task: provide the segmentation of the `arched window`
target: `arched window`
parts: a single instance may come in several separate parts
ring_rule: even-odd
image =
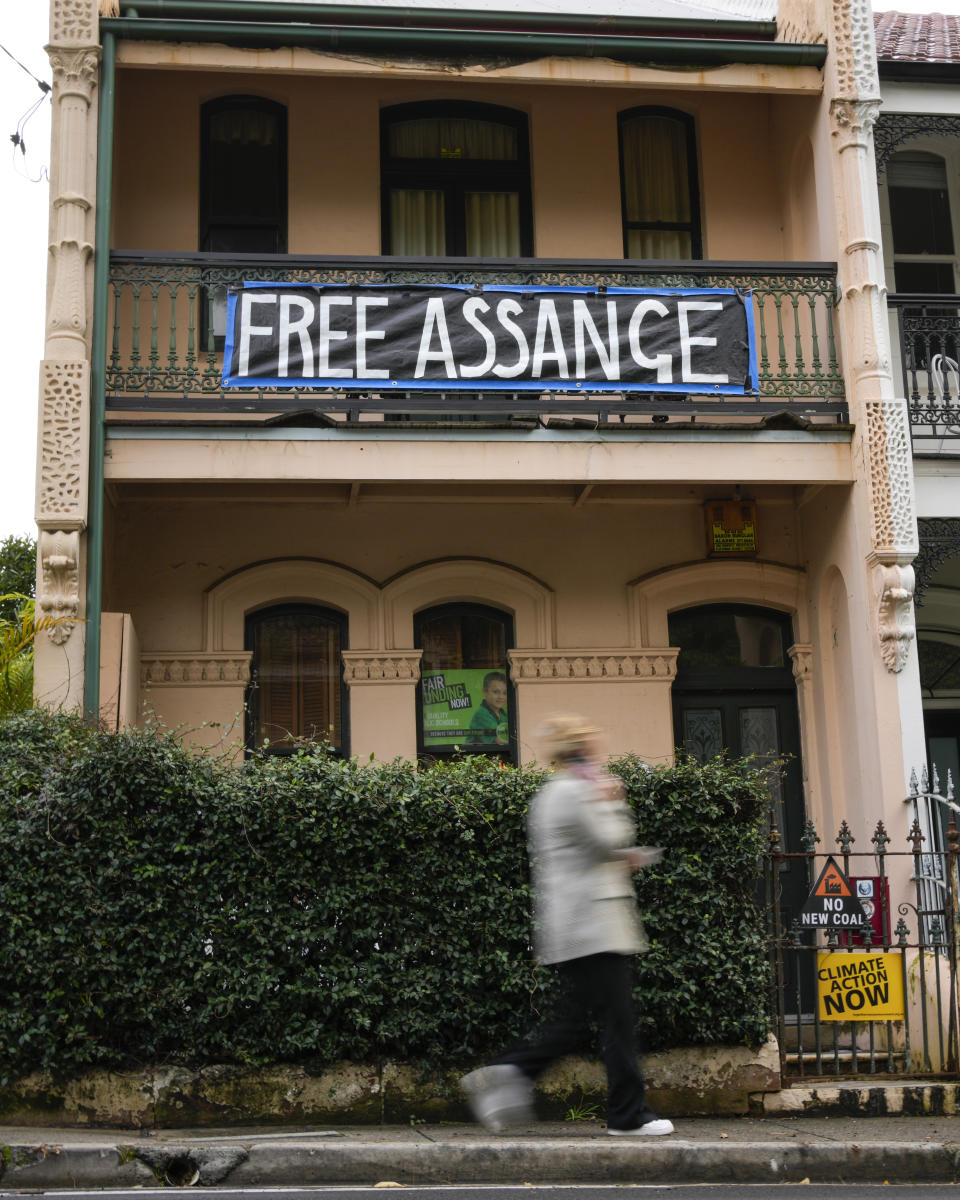
[[[422,650],[421,678],[418,690],[418,748],[423,755],[442,756],[460,752],[493,753],[515,761],[516,734],[515,705],[509,680],[507,652],[513,645],[513,619],[497,609],[472,604],[451,604],[425,610],[414,616],[414,645]]]
[[[619,127],[624,253],[627,258],[648,259],[699,259],[702,255],[695,129],[693,119],[687,114],[667,108],[645,107],[630,109],[619,114]]]
[[[532,255],[532,228],[527,120],[525,114],[505,107],[460,101],[395,105],[383,110],[381,121],[382,233],[384,254],[407,256],[459,256],[506,258]]]
[[[233,95],[210,100],[201,107],[200,215],[199,246],[200,251],[277,254],[287,251],[287,156],[286,109],[279,103],[248,95]]]
[[[247,747],[282,753],[291,751],[302,741],[329,742],[340,754],[347,754],[347,699],[340,653],[347,647],[347,623],[344,614],[312,605],[283,605],[260,610],[246,617],[246,648],[252,650],[251,679],[247,704]]]

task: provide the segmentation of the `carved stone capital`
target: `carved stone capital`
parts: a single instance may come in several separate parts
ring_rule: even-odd
[[[47,50],[53,76],[53,98],[54,102],[69,96],[78,97],[90,105],[98,79],[100,54],[99,48],[89,47],[78,49],[50,46]]]
[[[866,99],[854,99],[838,98],[831,101],[830,109],[832,134],[841,150],[854,146],[872,147],[872,131],[879,115],[881,103],[879,97]]]
[[[250,679],[250,665],[252,651],[226,652],[142,653],[140,661],[140,676],[141,686],[151,687],[162,686],[203,686],[246,685]]]
[[[543,682],[614,681],[628,679],[670,683],[676,677],[676,664],[679,648],[665,648],[634,650],[610,649],[527,651],[508,651],[512,679],[514,683]]]
[[[38,430],[38,461],[36,515],[38,526],[58,529],[83,528],[86,520],[87,494],[87,454],[89,415],[89,364],[84,361],[45,360],[41,363]]]
[[[882,658],[888,671],[898,674],[906,664],[911,643],[916,635],[913,613],[914,570],[911,566],[898,563],[877,562],[874,567],[874,578],[878,599],[878,633]]]
[[[416,684],[420,677],[420,663],[422,649],[386,651],[378,650],[343,651],[344,679],[349,686],[378,683]]]
[[[41,529],[38,540],[38,558],[40,565],[37,611],[40,618],[57,618],[61,621],[47,630],[48,637],[55,644],[62,645],[69,639],[76,624],[80,608],[80,534],[78,530],[51,530]]]
[[[788,654],[791,660],[792,670],[793,675],[798,684],[805,683],[812,681],[813,660],[812,645],[796,643],[788,647]]]
[[[98,7],[97,0],[52,0],[50,16],[50,41],[54,47],[86,46],[95,46],[98,41]]]

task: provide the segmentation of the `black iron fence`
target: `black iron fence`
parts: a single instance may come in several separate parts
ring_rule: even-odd
[[[908,402],[911,426],[917,450],[934,449],[930,440],[960,439],[960,295],[891,294],[887,302],[896,315],[903,390]],[[952,448],[960,452],[959,443]]]
[[[164,255],[119,251],[111,255],[106,389],[108,410],[179,413],[312,411],[334,420],[436,413],[519,418],[561,413],[594,414],[600,421],[696,419],[696,415],[773,417],[786,411],[801,421],[834,424],[848,420],[835,334],[836,266],[830,263],[781,264],[712,262],[655,263],[530,260],[492,261],[442,259],[262,257],[215,254]],[[503,392],[339,392],[335,389],[298,392],[294,389],[224,390],[221,375],[227,286],[245,281],[350,284],[494,283],[537,286],[734,287],[753,291],[758,367],[756,394],[745,397],[614,394]]]
[[[767,878],[773,1013],[785,1079],[958,1076],[958,937],[960,933],[960,843],[951,778],[942,794],[936,772],[931,782],[924,772],[919,782],[914,775],[909,796],[909,832],[898,847],[880,821],[861,846],[845,820],[835,838],[835,848],[825,849],[812,822],[807,821],[798,851],[782,846],[780,831],[773,824]],[[807,896],[811,897],[832,857],[842,872],[866,917],[843,927],[817,928],[803,914],[804,902],[789,897],[783,883],[785,872],[799,868]],[[902,995],[902,1015],[888,1016],[897,996]]]

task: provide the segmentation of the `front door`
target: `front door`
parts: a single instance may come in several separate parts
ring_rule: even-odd
[[[796,687],[787,651],[793,640],[790,618],[773,610],[741,605],[721,605],[682,610],[670,616],[670,645],[681,648],[673,694],[675,740],[678,748],[703,763],[723,753],[733,758],[752,756],[758,765],[767,766],[767,781],[772,811],[784,851],[799,851],[805,817],[802,786],[802,768]],[[788,930],[805,903],[810,885],[803,862],[786,860],[778,871],[782,927]]]

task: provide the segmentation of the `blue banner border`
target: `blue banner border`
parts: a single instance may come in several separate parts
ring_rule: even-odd
[[[486,381],[362,380],[339,378],[292,379],[275,377],[238,378],[228,375],[228,367],[233,358],[235,311],[239,289],[233,288],[228,291],[222,382],[223,387],[258,390],[274,387],[300,392],[306,390],[365,391],[387,395],[390,391],[511,392],[554,392],[573,396],[577,394],[639,392],[703,395],[758,395],[755,322],[751,289],[723,288],[650,288],[503,284],[490,283],[382,284],[363,283],[319,284],[276,280],[272,281],[243,281],[243,289],[313,288],[335,290],[346,287],[396,291],[413,289],[510,292],[515,293],[603,295],[736,296],[743,302],[747,328],[748,346],[748,377],[745,385],[717,384],[694,392],[689,384],[648,384],[613,382],[598,383]]]

